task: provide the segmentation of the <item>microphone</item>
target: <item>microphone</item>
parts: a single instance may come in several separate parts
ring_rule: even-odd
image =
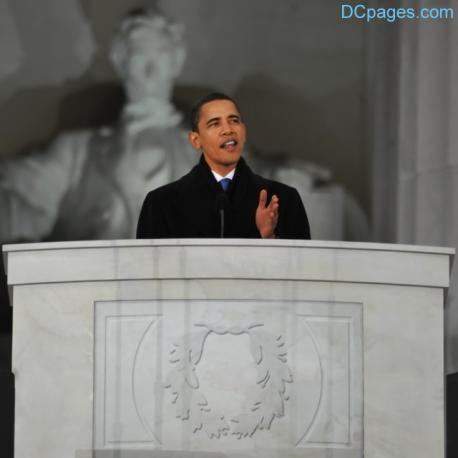
[[[228,207],[229,202],[226,193],[223,192],[216,197],[216,204],[217,208],[220,218],[220,238],[224,238],[225,232],[225,211]]]

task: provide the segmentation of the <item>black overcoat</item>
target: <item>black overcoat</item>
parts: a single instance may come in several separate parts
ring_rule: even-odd
[[[310,239],[310,231],[308,219],[300,197],[296,189],[254,174],[242,158],[237,165],[235,174],[229,189],[226,193],[222,190],[202,156],[199,162],[189,173],[178,180],[149,192],[144,201],[137,226],[137,238],[217,238],[221,236],[221,209],[224,209],[224,238],[261,238],[255,223],[255,214],[258,204],[260,191],[265,188],[268,193],[268,203],[274,193],[279,199],[279,218],[275,233],[278,239]]]

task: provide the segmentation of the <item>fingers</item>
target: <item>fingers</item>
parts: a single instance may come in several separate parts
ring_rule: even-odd
[[[275,195],[273,195],[267,207],[267,190],[263,189],[260,191],[258,207],[266,208],[266,206],[269,210],[274,211],[278,210],[279,204],[279,198]]]
[[[279,206],[279,198],[275,195],[273,195],[271,200],[269,204],[269,208],[272,210],[277,210]]]
[[[279,216],[279,196],[273,195],[268,205],[267,204],[267,189],[261,189],[259,196],[259,202],[255,217],[256,221],[256,225],[260,233],[262,238],[275,238],[275,231]]]
[[[263,188],[260,192],[259,199],[258,207],[264,208],[266,207],[267,197],[267,191],[264,189]]]
[[[269,215],[272,220],[277,220],[278,218],[279,200],[277,196],[275,195],[273,195],[268,207],[267,208],[269,211]]]

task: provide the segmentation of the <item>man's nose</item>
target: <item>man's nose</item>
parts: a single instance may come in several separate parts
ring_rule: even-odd
[[[231,134],[234,132],[231,123],[227,122],[226,122],[222,124],[222,131],[221,131],[223,135],[226,135]]]

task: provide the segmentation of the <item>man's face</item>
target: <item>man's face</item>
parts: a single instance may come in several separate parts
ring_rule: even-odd
[[[197,132],[191,131],[189,135],[189,140],[194,148],[203,152],[206,161],[212,170],[224,176],[234,169],[242,153],[246,138],[246,131],[244,123],[242,122],[240,114],[234,104],[228,100],[216,100],[204,104],[201,108]]]

